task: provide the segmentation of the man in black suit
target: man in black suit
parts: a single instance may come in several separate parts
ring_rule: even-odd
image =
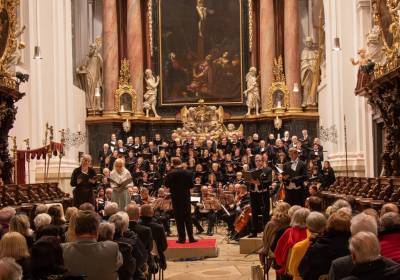
[[[178,238],[177,243],[185,243],[186,238],[185,231],[185,226],[189,241],[192,243],[198,241],[193,238],[193,229],[191,215],[190,190],[193,186],[192,174],[188,171],[181,168],[181,160],[176,157],[172,159],[172,164],[174,169],[167,174],[165,182],[165,186],[170,189],[172,204],[177,227],[178,234]]]
[[[269,188],[272,182],[272,169],[268,167],[268,160],[264,161],[262,155],[258,154],[255,157],[255,161],[256,169],[261,169],[262,171],[257,179],[251,181],[250,192],[250,196],[252,215],[252,231],[249,237],[252,238],[257,236],[257,233],[261,231],[269,220],[270,205]],[[259,225],[258,215],[262,214],[263,220],[263,225]]]
[[[299,205],[304,207],[305,203],[306,195],[306,191],[304,185],[304,181],[307,180],[307,170],[306,163],[300,160],[298,156],[298,152],[296,148],[292,147],[289,151],[289,156],[291,160],[284,165],[285,181],[286,202],[292,205]]]
[[[151,229],[152,236],[154,240],[157,247],[157,252],[158,254],[160,267],[164,270],[166,269],[166,259],[164,253],[168,246],[165,232],[163,226],[153,221],[154,211],[151,205],[147,204],[141,206],[140,213],[141,225],[148,227]]]
[[[127,206],[127,207],[126,211],[129,217],[129,229],[137,234],[140,239],[145,247],[149,255],[153,248],[153,241],[152,232],[150,228],[146,226],[139,224],[140,213],[140,209],[139,208],[136,204],[132,203]]]

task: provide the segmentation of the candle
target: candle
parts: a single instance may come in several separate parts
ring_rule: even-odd
[[[124,109],[124,105],[121,105],[121,112],[122,112],[126,111]]]
[[[81,127],[79,123],[78,126],[78,131],[81,131]]]

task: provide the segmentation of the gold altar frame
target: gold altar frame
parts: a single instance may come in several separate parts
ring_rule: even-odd
[[[0,48],[5,50],[0,54],[0,74],[4,75],[4,64],[10,57],[13,53],[15,49],[17,41],[13,36],[16,31],[17,20],[16,13],[16,8],[19,4],[19,0],[10,0],[4,1],[0,1],[0,13],[1,15],[4,11],[7,18],[8,25],[2,28],[6,27],[8,33],[6,38],[2,41],[0,41]],[[2,32],[4,35],[4,30]]]
[[[278,112],[282,112],[286,111],[289,107],[289,92],[286,85],[285,81],[281,81],[283,82],[273,82],[268,91],[268,107],[271,111]],[[274,100],[274,94],[279,91],[283,92],[284,96],[283,98],[284,102],[284,103],[281,108],[278,108],[274,107],[273,98]]]
[[[157,8],[158,10],[158,23],[159,57],[159,63],[161,71],[159,72],[160,78],[160,106],[173,106],[192,105],[196,105],[198,102],[186,102],[164,103],[163,100],[163,73],[162,69],[164,64],[162,63],[163,59],[162,52],[163,51],[162,46],[162,20],[161,5],[163,0],[159,0]],[[230,105],[243,105],[244,103],[243,91],[244,91],[244,82],[243,76],[244,78],[243,62],[244,64],[243,55],[243,0],[237,0],[239,3],[239,9],[240,17],[239,21],[240,27],[240,75],[241,81],[240,92],[241,90],[240,97],[241,101],[225,102],[204,102],[204,104],[209,105],[217,104]]]
[[[130,77],[129,60],[125,59],[121,60],[121,65],[119,81],[119,85],[114,94],[114,111],[120,113],[135,113],[136,111],[136,101],[137,95],[133,87],[130,83]],[[128,94],[131,98],[131,106],[132,110],[126,110],[122,111],[121,108],[121,98],[124,94]]]

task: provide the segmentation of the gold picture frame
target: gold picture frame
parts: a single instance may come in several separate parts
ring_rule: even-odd
[[[184,101],[166,102],[164,99],[165,92],[164,91],[164,76],[163,69],[165,65],[164,61],[163,50],[163,36],[162,32],[163,28],[162,21],[162,4],[168,0],[159,0],[157,5],[158,21],[158,52],[160,68],[160,101],[159,106],[166,107],[173,106],[196,105],[198,98],[194,101]],[[244,40],[244,29],[243,31],[244,15],[243,4],[245,0],[234,0],[238,2],[239,12],[239,23],[240,29],[239,40],[240,44],[239,48],[240,72],[240,100],[230,101],[207,101],[206,99],[204,104],[211,105],[244,105],[244,97],[243,95],[245,79],[244,78],[245,75],[244,70],[245,65],[244,52],[244,48],[243,44]],[[202,97],[198,97],[201,98],[205,99]]]
[[[136,110],[136,101],[137,95],[135,91],[130,83],[130,77],[129,62],[126,58],[121,61],[121,65],[119,81],[119,86],[116,90],[114,96],[114,110],[119,113],[128,113],[133,114]]]

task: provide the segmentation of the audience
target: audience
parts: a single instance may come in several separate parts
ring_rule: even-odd
[[[392,211],[394,212],[387,212],[380,217],[381,232],[379,234],[379,241],[381,249],[381,255],[398,263],[400,263],[400,213]]]
[[[292,276],[294,280],[299,280],[303,279],[299,276],[298,267],[301,261],[309,248],[311,243],[320,235],[324,232],[326,225],[326,219],[324,215],[318,212],[311,212],[308,216],[306,220],[306,224],[308,232],[307,233],[307,238],[295,244],[292,249],[290,254],[288,266],[288,273]]]
[[[348,247],[348,242],[350,235],[350,224],[351,216],[350,216],[343,212],[334,212],[328,219],[325,233],[322,235],[317,237],[311,245],[301,262],[299,266],[299,273],[303,279],[318,280],[320,276],[328,274],[332,261],[338,258],[349,254]]]
[[[351,237],[349,248],[354,264],[355,264],[350,276],[342,279],[347,280],[398,280],[400,276],[400,265],[390,261],[380,255],[380,247],[379,242],[375,234],[370,232],[360,232]]]
[[[365,211],[355,216],[351,220],[350,231],[352,236],[353,236],[360,232],[370,232],[376,235],[378,234],[378,228],[377,223],[374,217],[365,213]],[[340,257],[334,260],[331,265],[329,272],[329,280],[338,280],[346,277],[350,275],[354,267],[354,264],[350,254],[346,256]]]
[[[18,263],[17,265],[16,261],[12,258],[5,257],[0,259],[0,279],[9,280],[21,280],[23,276],[23,272],[21,267]]]
[[[274,251],[276,264],[280,267],[277,271],[277,275],[283,275],[287,273],[287,264],[290,251],[294,245],[298,242],[303,240],[307,238],[306,220],[310,212],[307,208],[300,208],[294,212],[293,217],[292,215],[290,226],[284,233],[280,238]]]
[[[24,214],[17,214],[10,219],[9,230],[11,232],[17,232],[24,236],[26,240],[29,249],[30,248],[31,248],[34,242],[33,236],[33,232],[30,228],[30,224],[28,216]]]
[[[25,237],[21,234],[17,232],[9,232],[4,235],[0,241],[0,258],[6,257],[13,258],[21,266],[23,273],[23,279],[30,279],[31,274],[30,256],[27,244]]]
[[[99,224],[99,220],[95,212],[89,211],[81,211],[76,215],[75,228],[76,241],[62,244],[64,261],[65,266],[71,273],[86,276],[88,280],[115,280],[119,278],[117,272],[123,261],[121,253],[119,251],[118,244],[112,241],[104,241],[98,242],[97,240]]]

